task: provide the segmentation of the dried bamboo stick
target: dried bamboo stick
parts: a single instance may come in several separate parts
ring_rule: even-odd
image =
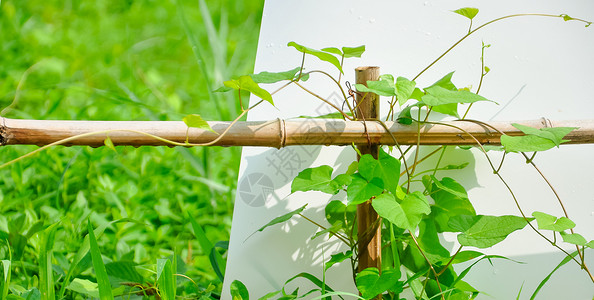
[[[371,267],[382,269],[382,254],[381,222],[379,216],[372,206],[372,199],[357,205],[358,244],[358,268],[359,272]],[[378,118],[380,113],[379,104],[379,95],[372,93],[357,93],[356,98],[357,107],[355,111],[357,118],[362,120]],[[356,77],[356,83],[367,86],[367,81],[378,81],[380,74],[380,67],[359,67],[355,69]],[[367,143],[356,146],[362,155],[371,154],[376,160],[378,158],[381,145],[374,143],[369,139]],[[381,295],[372,299],[381,299]],[[357,157],[358,160],[362,157]]]
[[[48,120],[31,120],[0,118],[0,145],[15,145],[20,144],[45,145],[81,134],[90,134],[83,137],[67,141],[64,145],[76,145],[103,146],[107,134],[115,145],[145,146],[170,145],[147,134],[181,143],[185,142],[187,135],[191,144],[208,143],[219,135],[208,131],[188,127],[182,121],[70,121]],[[364,122],[318,119],[306,119],[284,120],[278,119],[269,121],[260,121],[238,122],[214,146],[259,146],[280,148],[292,145],[363,145],[368,143],[368,138],[373,144],[392,145],[396,144],[380,123],[375,121]],[[472,134],[481,144],[498,145],[500,141],[499,131],[515,136],[523,134],[510,124],[517,123],[539,128],[548,127],[580,127],[566,137],[570,144],[581,144],[594,143],[594,120],[551,121],[543,119],[541,120],[506,122],[491,122],[487,125],[464,121],[455,121],[443,122],[444,125],[426,124],[421,127],[420,141],[421,145],[473,145],[477,143],[467,134]],[[394,122],[384,122],[395,137],[400,145],[414,145],[417,141],[417,126],[402,125]],[[214,131],[221,133],[228,128],[231,122],[211,121],[210,125]]]

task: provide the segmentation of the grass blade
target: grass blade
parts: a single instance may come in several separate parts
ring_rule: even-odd
[[[175,300],[176,292],[176,280],[171,261],[168,259],[157,259],[157,281],[160,293],[161,299],[168,300]]]
[[[0,299],[6,299],[8,294],[8,288],[10,283],[11,277],[11,261],[9,260],[2,260],[3,269],[3,279],[0,283]]]
[[[90,248],[94,270],[96,275],[100,297],[101,300],[114,300],[112,293],[111,286],[99,249],[92,226],[89,219],[87,224],[89,240]]]
[[[568,262],[579,253],[576,251],[567,256],[550,272],[540,283],[530,298],[530,300],[534,300],[536,296],[540,290],[546,283],[557,270],[562,266]]]
[[[41,299],[46,299],[51,300],[55,299],[55,295],[53,275],[53,267],[52,263],[53,255],[53,248],[55,237],[55,230],[59,223],[54,223],[44,230],[41,234],[41,243],[39,257],[39,286],[41,294]]]
[[[204,253],[208,255],[214,255],[215,259],[216,265],[211,262],[211,264],[217,275],[222,282],[224,278],[226,263],[222,257],[219,252],[214,249],[212,242],[208,239],[203,229],[192,216],[188,212],[189,219],[191,223],[195,235]]]
[[[86,256],[90,249],[89,236],[88,234],[84,239],[80,247],[72,261],[67,272],[58,296],[59,299],[63,299],[66,289],[70,282],[70,279],[75,276],[76,267],[78,266],[82,259]],[[127,218],[122,219],[114,220],[110,222],[102,224],[94,230],[94,235],[98,237],[102,235],[105,229],[109,226],[116,223],[123,222],[138,222],[134,220]]]

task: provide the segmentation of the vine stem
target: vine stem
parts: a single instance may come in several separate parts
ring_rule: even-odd
[[[509,15],[497,18],[487,22],[470,31],[456,42],[431,63],[415,76],[412,80],[416,80],[416,79],[440,60],[459,44],[463,41],[468,37],[477,31],[490,24],[503,20],[516,17],[533,16],[549,17],[564,18],[564,15],[541,14],[539,13],[529,13],[525,14],[517,14]],[[583,22],[587,24],[591,24],[591,22],[582,19],[572,18],[569,20],[573,20]]]
[[[438,275],[439,277],[439,275],[433,267],[432,263],[430,261],[426,256],[424,252],[421,248],[413,233],[409,231],[409,233],[416,246],[428,264],[431,270],[435,277],[436,282],[441,294],[441,299],[445,300],[445,298],[443,294],[443,291],[439,282]]]
[[[316,222],[311,219],[300,213],[298,215],[304,218],[308,221],[324,230],[326,230],[328,229],[324,226]],[[348,246],[351,247],[351,245],[342,235],[337,232],[331,231],[337,238],[343,242]]]

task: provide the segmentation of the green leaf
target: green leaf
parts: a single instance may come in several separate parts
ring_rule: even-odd
[[[396,193],[396,189],[398,185],[400,174],[401,165],[400,161],[389,154],[380,147],[379,155],[379,159],[378,159],[382,176],[384,183],[384,188],[394,194]]]
[[[237,90],[244,90],[250,92],[256,96],[262,99],[267,101],[274,106],[273,100],[271,94],[267,91],[259,87],[257,83],[248,75],[244,75],[239,77],[238,79],[234,79],[224,82],[223,84],[228,87]]]
[[[563,127],[541,128],[539,129],[515,123],[511,125],[520,130],[527,135],[533,135],[548,139],[555,143],[558,147],[562,143],[567,142],[563,138],[572,131],[578,129],[578,127]]]
[[[113,300],[111,285],[105,268],[97,242],[90,220],[88,220],[87,226],[90,246],[90,250],[91,254],[99,291],[100,299],[103,300]]]
[[[347,190],[347,205],[354,205],[363,203],[375,196],[380,195],[384,189],[384,185],[383,181],[379,178],[375,177],[369,181],[362,177],[360,173],[352,174],[352,182],[348,185]]]
[[[418,242],[421,248],[432,263],[446,259],[450,257],[450,252],[444,247],[442,245],[437,232],[435,221],[431,218],[424,218],[419,224],[419,233]]]
[[[71,278],[80,272],[84,271],[87,267],[87,261],[93,261],[88,255],[90,248],[90,242],[89,235],[85,236],[81,245],[70,265],[65,277],[64,282],[65,283],[69,282]],[[105,230],[110,225],[122,222],[138,222],[134,220],[127,218],[123,218],[107,222],[102,224],[94,230],[94,236],[100,236]],[[65,284],[61,287],[59,294],[59,298],[62,298],[65,292],[67,285]]]
[[[448,177],[444,177],[440,182],[435,176],[431,175],[430,177],[435,185],[436,188],[431,190],[433,191],[439,189],[459,198],[468,199],[467,191],[458,183],[453,179]]]
[[[3,276],[3,280],[0,283],[0,293],[1,299],[5,299],[8,295],[9,287],[11,279],[11,261],[9,260],[1,260],[3,268],[2,271]]]
[[[562,232],[560,233],[564,242],[572,244],[581,246],[585,246],[587,244],[587,240],[584,237],[577,233],[574,233],[568,234],[564,232]]]
[[[392,194],[382,194],[378,196],[372,201],[372,205],[378,214],[378,215],[399,227],[413,232],[420,222],[423,216],[431,213],[431,209],[425,196],[419,191],[414,192],[406,195],[404,199],[401,203],[398,203]]]
[[[575,227],[577,225],[572,221],[565,217],[558,218],[554,216],[541,212],[536,211],[531,214],[536,218],[539,229],[544,230],[551,230],[561,232]]]
[[[448,222],[448,226],[453,230],[450,231],[457,232],[464,232],[468,230],[478,221],[484,216],[481,215],[455,215],[451,217],[450,217]]]
[[[171,261],[168,259],[157,259],[157,280],[158,288],[160,293],[161,299],[166,300],[175,300],[176,294],[176,278]]]
[[[454,258],[451,263],[452,264],[457,264],[473,260],[484,255],[483,253],[476,251],[460,251]],[[442,260],[442,264],[446,264],[450,261],[451,257],[446,259]]]
[[[230,287],[230,291],[232,298],[232,300],[249,300],[249,293],[246,286],[240,281],[239,280],[235,280],[231,283]]]
[[[586,243],[585,247],[586,246],[590,248],[594,249],[594,240],[589,241],[591,242]]]
[[[458,91],[457,87],[453,84],[451,80],[453,76],[454,72],[455,71],[452,71],[441,78],[430,86],[426,88],[424,90],[434,87],[438,86],[451,91]],[[421,92],[421,94],[423,93],[419,90],[418,92]],[[419,100],[421,99],[416,99]]]
[[[430,195],[433,199],[435,203],[432,209],[432,214],[436,222],[438,232],[450,232],[465,231],[463,230],[458,230],[450,225],[451,218],[462,215],[468,215],[472,216],[476,214],[475,210],[466,193],[465,188],[453,179],[448,177],[445,177],[440,180],[436,180],[436,178],[431,176],[423,176],[423,179],[428,178],[432,183],[430,189]]]
[[[197,239],[204,254],[208,254],[213,252],[214,248],[213,244],[208,238],[205,233],[203,229],[198,223],[194,217],[188,212],[188,216],[194,232],[194,235]],[[218,269],[214,265],[210,265],[214,268],[213,269],[222,282],[224,278],[226,264],[220,253],[215,250],[214,253],[216,263],[219,267]]]
[[[488,248],[504,240],[508,235],[517,230],[524,228],[527,224],[526,220],[522,217],[506,215],[508,216],[490,216],[482,215],[471,227],[457,237],[459,243],[464,246],[471,246],[479,248]],[[528,218],[529,222],[534,218]]]
[[[411,81],[406,78],[402,77],[398,77],[396,81],[395,87],[396,89],[396,94],[399,104],[402,105],[409,99],[410,99],[412,95],[415,90],[416,83],[415,81]]]
[[[344,58],[359,57],[363,54],[365,50],[365,45],[360,45],[362,46],[354,47],[342,47],[342,51],[339,49],[335,47],[330,47],[321,49],[322,51],[334,54],[342,57],[344,54]]]
[[[189,127],[196,128],[213,132],[214,133],[219,134],[213,130],[210,126],[200,115],[196,114],[191,114],[189,115],[188,115],[183,118],[183,122]]]
[[[118,261],[114,262],[110,262],[105,265],[106,271],[109,276],[121,279],[130,282],[144,283],[145,280],[136,269],[136,263],[132,261]]]
[[[359,272],[356,277],[356,285],[363,298],[370,299],[398,285],[402,286],[402,282],[399,281],[400,277],[400,270],[393,269],[387,270],[383,270],[381,276],[377,268],[371,267]]]
[[[117,152],[113,143],[109,136],[106,136],[105,140],[104,141],[104,145],[115,152]]]
[[[367,93],[374,93],[383,96],[391,97],[397,95],[396,88],[392,78],[391,82],[387,80],[367,81],[367,86],[360,84],[356,84],[355,87],[358,92]]]
[[[325,270],[327,270],[335,264],[339,263],[351,257],[352,257],[352,251],[348,250],[348,251],[335,254],[331,255],[331,257],[329,261],[325,263]]]
[[[306,170],[301,171],[293,181],[291,187],[291,193],[298,191],[319,191],[330,194],[337,194],[342,186],[331,178],[333,168],[327,165],[323,165],[318,167],[305,169]]]
[[[514,123],[513,126],[522,131],[526,135],[522,136],[511,136],[505,135],[501,136],[501,142],[506,152],[526,152],[543,151],[548,150],[565,142],[563,139],[566,135],[577,128],[575,127],[563,127],[543,128],[539,129]]]
[[[412,124],[413,119],[411,113],[412,108],[417,107],[420,109],[422,109],[420,108],[426,104],[419,102],[412,105],[410,105],[404,108],[399,114],[397,120],[397,122],[401,124],[408,125]]]
[[[66,289],[91,297],[95,298],[99,298],[100,296],[98,288],[98,284],[85,279],[74,278],[71,282]]]
[[[335,47],[327,47],[320,50],[322,51],[337,55],[343,57],[341,56],[345,53],[339,49]]]
[[[366,154],[361,157],[359,161],[358,168],[360,175],[369,182],[375,179],[382,182],[379,186],[395,194],[400,175],[400,168],[401,166],[400,161],[388,154],[382,149],[379,150],[379,158],[377,161],[371,154]]]
[[[43,299],[55,299],[55,292],[53,274],[53,266],[52,262],[53,258],[53,249],[55,238],[55,232],[59,223],[54,223],[40,233],[39,264],[39,286]]]
[[[287,46],[291,46],[295,48],[299,51],[303,53],[312,55],[323,61],[324,61],[328,62],[332,64],[342,73],[344,73],[340,64],[339,60],[333,55],[329,53],[323,51],[317,50],[300,45],[292,41],[293,42],[289,42]]]
[[[519,136],[515,136],[501,135],[501,143],[503,147],[506,152],[528,152],[545,151],[553,148],[556,146],[555,143],[548,139],[532,135]]]
[[[458,109],[458,104],[456,103],[450,103],[452,104],[448,104],[433,106],[432,109],[433,111],[447,115],[453,116],[459,118]]]
[[[329,224],[335,225],[335,224],[339,223],[343,229],[347,230],[347,226],[350,225],[344,223],[349,221],[354,220],[356,213],[356,206],[350,205],[352,206],[347,206],[339,200],[333,200],[328,203],[325,208],[325,216]]]
[[[464,7],[466,8],[461,8],[453,11],[453,12],[463,16],[466,17],[471,20],[478,14],[479,10],[478,8]]]
[[[220,87],[213,91],[213,92],[217,93],[222,92],[220,93],[227,92],[235,89],[225,86],[221,86],[223,87]]]
[[[260,231],[260,232],[264,230],[265,228],[281,223],[283,223],[291,219],[294,215],[299,214],[306,208],[307,204],[306,204],[301,207],[295,210],[278,217],[275,218],[257,230],[256,232]]]
[[[477,94],[464,90],[449,90],[440,86],[433,86],[425,89],[425,91],[427,94],[422,97],[422,101],[426,104],[430,106],[435,106],[447,104],[460,103],[472,103],[480,101],[491,101]]]
[[[301,69],[302,68],[298,67],[291,70],[286,71],[282,72],[269,72],[265,71],[255,74],[249,75],[255,83],[262,83],[267,84],[274,83],[287,80],[288,81],[295,80],[295,79]]]
[[[344,53],[344,57],[347,58],[355,57],[360,58],[361,56],[365,51],[365,45],[360,45],[362,46],[352,47],[342,47],[342,52]]]

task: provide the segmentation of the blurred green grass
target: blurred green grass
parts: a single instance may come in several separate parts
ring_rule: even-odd
[[[263,1],[195,1],[107,0],[103,1],[53,0],[4,1],[0,1],[0,109],[3,117],[14,118],[92,120],[179,120],[189,113],[199,113],[207,120],[229,120],[238,114],[239,106],[232,94],[211,93],[227,78],[252,72],[262,11]],[[56,147],[0,171],[0,238],[9,242],[13,255],[12,282],[26,289],[36,286],[39,271],[36,267],[40,246],[37,231],[59,221],[54,248],[54,269],[57,286],[86,233],[86,218],[90,217],[95,227],[120,218],[131,218],[142,223],[111,224],[98,240],[101,252],[108,261],[131,260],[138,264],[154,264],[157,259],[178,254],[187,264],[186,274],[201,286],[220,285],[210,267],[207,253],[202,253],[185,218],[187,211],[198,221],[212,241],[228,240],[239,162],[240,148],[217,148],[117,147],[115,152],[107,148],[73,147]],[[5,162],[31,151],[35,146],[0,147],[0,158]],[[8,259],[8,249],[0,242],[0,259]],[[80,276],[93,277],[88,268]]]

